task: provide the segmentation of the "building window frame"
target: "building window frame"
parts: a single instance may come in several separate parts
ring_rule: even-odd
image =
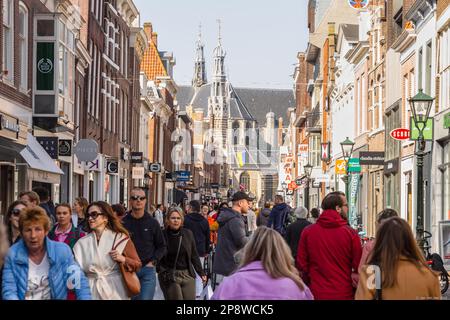
[[[19,33],[18,31],[19,45],[20,69],[20,89],[26,93],[28,93],[29,84],[28,81],[28,60],[29,48],[28,41],[29,19],[29,11],[26,5],[21,1],[19,3]]]
[[[2,4],[3,16],[3,55],[2,68],[3,80],[11,83],[12,84],[14,80],[14,21],[15,23],[14,14],[14,8],[15,0],[3,0]]]

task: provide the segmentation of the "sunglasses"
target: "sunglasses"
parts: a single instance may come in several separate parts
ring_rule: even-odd
[[[16,217],[20,215],[21,211],[20,209],[14,209],[11,211],[12,215]]]
[[[96,211],[89,213],[86,215],[86,217],[88,220],[92,218],[94,220],[96,220],[98,216],[103,215],[105,215],[101,212],[94,212]]]
[[[142,201],[146,199],[146,198],[145,196],[139,197],[141,196],[131,196],[130,199],[135,201],[139,200]]]

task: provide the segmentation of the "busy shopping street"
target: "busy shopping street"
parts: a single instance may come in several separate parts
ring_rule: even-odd
[[[0,304],[12,300],[132,300],[184,301],[173,315],[207,315],[218,311],[205,305],[216,301],[447,300],[450,296],[450,13],[450,0],[284,0],[277,3],[267,0],[187,1],[113,0],[1,0],[0,57]],[[277,305],[225,305],[225,310],[242,315],[277,314]],[[202,307],[190,309],[194,300]]]

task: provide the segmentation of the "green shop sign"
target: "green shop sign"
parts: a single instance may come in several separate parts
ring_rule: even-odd
[[[357,173],[361,172],[361,168],[360,159],[358,158],[350,158],[348,164],[348,171],[349,173],[354,172],[352,173]]]
[[[54,91],[54,76],[55,72],[54,67],[54,42],[38,42],[36,50],[36,78],[37,90],[44,91]]]
[[[427,122],[423,131],[424,139],[424,140],[429,141],[433,141],[434,122],[434,118],[429,118]],[[410,140],[415,141],[417,141],[419,136],[419,130],[416,125],[412,117],[410,119],[410,126],[411,130],[410,135]]]
[[[445,115],[444,118],[444,129],[450,129],[450,113],[449,113]]]

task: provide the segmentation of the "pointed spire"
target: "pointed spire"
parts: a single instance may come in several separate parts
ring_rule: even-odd
[[[192,81],[192,85],[195,87],[200,87],[205,84],[207,83],[206,72],[204,53],[204,46],[201,39],[201,24],[199,24],[199,30],[198,39],[196,43],[196,53],[195,62],[194,77]]]
[[[218,38],[218,43],[220,47],[221,45],[221,19],[217,19],[217,21],[219,29]]]

